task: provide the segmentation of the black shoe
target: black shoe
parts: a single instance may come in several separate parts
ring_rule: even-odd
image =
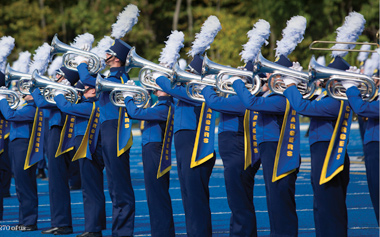
[[[70,191],[79,190],[81,190],[81,186],[70,186]]]
[[[31,231],[36,231],[37,229],[37,225],[28,225],[24,226],[21,230],[24,232]]]
[[[45,169],[38,169],[38,172],[36,178],[43,179],[47,178],[46,177],[46,174],[44,170]]]
[[[98,232],[85,232],[81,234],[76,236],[77,237],[102,237],[102,232],[100,231]]]
[[[54,234],[55,231],[58,230],[59,227],[52,227],[52,228],[45,230],[40,233],[44,234]]]
[[[58,228],[54,233],[54,235],[65,235],[72,234],[73,232],[73,228],[71,226],[68,226],[64,227],[58,227]]]
[[[10,230],[15,231],[19,231],[23,229],[24,227],[25,229],[25,226],[21,224],[19,224],[15,226],[11,226]]]

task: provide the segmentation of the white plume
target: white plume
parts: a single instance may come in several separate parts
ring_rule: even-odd
[[[192,48],[187,54],[193,57],[198,54],[202,54],[207,50],[209,46],[213,41],[218,32],[222,29],[220,22],[216,16],[211,15],[208,18],[204,23],[202,27],[200,33],[195,34],[195,39],[193,43]]]
[[[114,41],[110,36],[106,36],[98,42],[97,46],[92,49],[91,52],[97,54],[101,59],[101,63],[102,65],[100,71],[102,71],[106,66],[105,62],[106,54],[106,50],[110,48],[112,45]]]
[[[112,26],[112,31],[111,36],[117,39],[124,37],[124,35],[130,31],[134,25],[138,22],[139,10],[136,5],[130,4],[126,7],[125,7],[123,11],[118,15],[117,20]]]
[[[0,40],[0,71],[3,72],[5,71],[6,61],[7,58],[13,49],[15,44],[15,40],[13,37],[9,36],[3,36]]]
[[[89,49],[91,49],[94,41],[94,36],[92,34],[88,33],[84,33],[84,34],[79,35],[75,37],[74,42],[70,44],[73,47],[80,49],[82,49],[83,46],[89,46]]]
[[[254,60],[260,51],[263,44],[266,43],[267,45],[267,39],[269,38],[270,32],[270,24],[266,21],[262,19],[260,19],[254,26],[252,30],[248,31],[247,35],[249,39],[247,43],[243,45],[243,50],[240,54],[243,61],[246,63],[250,61],[254,61]]]
[[[346,15],[345,21],[343,25],[337,29],[337,34],[336,41],[339,42],[356,42],[358,38],[361,34],[364,29],[364,25],[366,21],[363,16],[359,13],[355,12],[351,12],[347,17]],[[336,44],[330,49],[351,49],[355,47],[355,44]],[[332,56],[334,57],[338,56],[343,57],[347,55],[348,51],[332,51]]]
[[[368,58],[369,52],[359,52],[359,54],[357,58],[357,59],[359,62],[363,62]],[[361,49],[359,50],[370,50],[371,48],[371,46],[369,45],[362,45]],[[365,43],[367,43],[366,41]]]
[[[289,21],[288,19],[287,24],[286,28],[282,31],[282,34],[283,38],[279,41],[276,42],[277,47],[276,50],[276,57],[283,55],[286,57],[295,49],[298,43],[302,42],[302,40],[303,40],[307,22],[305,17],[301,16],[293,16]]]
[[[180,56],[179,52],[182,47],[184,47],[184,36],[183,32],[175,30],[176,31],[172,31],[171,35],[168,36],[168,40],[166,42],[165,40],[166,46],[162,50],[159,60],[160,63],[163,64],[169,68],[172,68],[173,66],[177,61],[177,60]]]
[[[20,52],[19,55],[18,59],[13,63],[12,68],[17,71],[24,73],[28,73],[29,66],[31,59],[31,53],[27,51],[23,51],[25,52]]]
[[[61,68],[63,64],[63,60],[62,62],[63,57],[61,56],[57,56],[52,62],[48,68],[48,74],[49,76],[54,78],[57,70]]]
[[[372,76],[375,70],[376,69],[380,69],[380,55],[376,53],[372,53],[371,58],[367,59],[364,66],[364,74],[368,76]]]
[[[317,59],[317,63],[323,66],[326,66],[326,61],[324,56],[319,56]]]
[[[49,44],[45,42],[42,46],[40,46],[37,48],[33,57],[33,60],[29,68],[29,72],[27,73],[32,74],[33,72],[36,68],[41,75],[44,74],[47,68],[48,64],[50,60],[50,46]]]

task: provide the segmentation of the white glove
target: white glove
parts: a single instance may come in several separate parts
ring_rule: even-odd
[[[60,82],[58,83],[60,84],[70,86],[71,86],[71,83],[65,78]]]
[[[76,58],[75,56],[74,62],[78,65],[84,61],[85,61],[85,64],[86,62],[87,64],[89,59],[85,57],[81,56],[77,56]]]
[[[356,73],[360,73],[360,69],[359,69],[355,66],[350,66],[349,69],[345,70],[348,72]]]
[[[294,83],[296,85],[297,85],[301,82],[300,80],[293,77],[287,76],[288,77],[284,77],[283,80],[283,81],[285,84],[287,86]]]
[[[241,70],[245,70],[246,71],[248,69],[244,67],[246,66],[238,66],[237,69]]]
[[[125,91],[123,92],[122,93],[124,98],[128,97],[132,97],[133,98],[136,93],[132,92],[129,92]]]
[[[5,99],[6,99],[6,95],[4,94],[0,94],[0,100]]]
[[[65,91],[56,89],[55,91],[54,89],[54,95],[56,96],[61,95],[65,95],[66,92]]]
[[[293,66],[291,67],[290,68],[297,71],[302,71],[303,67],[301,66],[299,62],[293,62]]]
[[[245,83],[248,81],[244,78],[237,76],[233,76],[225,80],[224,81],[228,83],[228,81],[231,85],[232,84],[237,80],[240,80],[244,82]]]
[[[132,80],[128,80],[125,84],[125,85],[134,86],[136,85],[134,81]]]
[[[152,77],[155,81],[158,77],[162,76],[165,76],[166,77],[163,73],[155,71],[155,72],[152,73]]]
[[[202,91],[206,86],[207,85],[198,85],[197,88]]]
[[[341,82],[343,86],[346,90],[351,87],[355,86],[356,87],[360,85],[360,83],[358,82],[352,81],[342,80]]]

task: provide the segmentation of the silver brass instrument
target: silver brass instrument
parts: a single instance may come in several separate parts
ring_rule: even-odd
[[[191,99],[202,102],[205,101],[204,98],[199,89],[199,85],[203,85],[215,87],[216,85],[216,79],[214,78],[207,78],[207,77],[202,79],[200,75],[194,74],[183,70],[178,66],[176,66],[174,72],[173,80],[172,83],[187,83],[186,90],[187,94]]]
[[[236,94],[230,83],[223,80],[223,76],[236,76],[243,77],[247,78],[249,82],[245,84],[247,88],[252,94],[256,94],[260,91],[261,87],[261,80],[259,76],[250,71],[246,70],[242,70],[215,63],[208,59],[207,55],[205,55],[203,60],[202,67],[202,78],[207,75],[213,74],[217,74],[215,85],[219,91],[229,94]]]
[[[135,47],[132,47],[128,53],[127,57],[126,58],[125,69],[127,72],[132,68],[142,68],[146,66],[151,66],[153,67],[155,63],[152,62],[144,58],[143,58],[136,53],[136,51]],[[156,64],[157,65],[156,67],[160,66]],[[164,68],[163,70],[165,70]]]
[[[156,64],[147,60],[146,59],[147,63],[140,71],[138,77],[140,82],[144,87],[158,90],[162,89],[157,85],[155,80],[152,76],[153,71],[154,72],[159,72],[164,74],[168,79],[172,81],[174,76],[174,70],[170,68],[167,68],[158,64]]]
[[[96,81],[96,93],[98,97],[101,92],[110,92],[109,97],[112,104],[119,107],[125,107],[125,97],[123,96],[123,92],[130,92],[135,93],[133,100],[137,107],[143,107],[147,105],[150,99],[149,92],[144,88],[139,86],[135,86],[118,83],[103,79],[98,73]]]
[[[57,104],[54,100],[55,95],[54,92],[56,90],[61,90],[66,92],[65,96],[68,101],[72,103],[76,103],[78,99],[78,96],[77,92],[74,87],[61,84],[50,80],[46,77],[39,75],[37,70],[35,70],[32,74],[31,83],[30,87],[40,88],[42,90],[42,94],[47,102],[54,104]],[[28,94],[30,94],[29,91]]]
[[[94,74],[96,74],[101,68],[101,61],[98,55],[95,54],[91,52],[75,48],[62,42],[58,39],[57,34],[56,34],[53,39],[51,43],[51,49],[50,53],[51,57],[56,54],[61,53],[63,53],[63,58],[62,60],[65,67],[71,70],[77,71],[77,66],[78,66],[74,61],[75,57],[77,56],[81,56],[85,57],[89,59],[88,63],[88,67],[89,73]]]
[[[358,52],[370,52],[375,53],[378,51],[374,50],[370,50],[352,49],[339,49],[325,48],[311,47],[315,44],[341,44],[360,45],[368,45],[372,46],[379,47],[377,43],[358,42],[346,42],[328,41],[314,41],[309,45],[309,49],[311,50],[328,51],[339,51]]]
[[[7,64],[5,71],[5,84],[7,85],[13,81],[17,81],[22,78],[32,79],[31,78],[31,74],[24,73],[17,71],[12,68],[11,68],[9,64]]]
[[[0,89],[0,94],[5,95],[11,109],[16,109],[18,106],[20,102],[20,98],[17,92],[13,91],[14,90],[4,89]]]
[[[297,71],[289,68],[270,61],[264,58],[261,53],[257,57],[254,64],[254,70],[253,68],[254,73],[273,73],[268,79],[268,86],[270,90],[278,94],[283,94],[286,88],[286,87],[282,80],[278,80],[280,76],[287,76],[295,78],[301,81],[297,86],[298,89],[303,96],[304,100],[310,98],[313,94],[315,90],[315,86],[314,83],[310,83],[309,77],[308,73]]]
[[[320,79],[327,80],[325,89],[326,89],[328,95],[336,99],[341,100],[347,100],[346,91],[342,85],[341,81],[346,80],[361,83],[358,87],[362,96],[363,100],[369,100],[375,96],[376,90],[376,86],[372,78],[365,75],[351,72],[344,71],[336,69],[323,66],[317,63],[314,56],[313,56],[309,64],[309,76],[312,83]]]

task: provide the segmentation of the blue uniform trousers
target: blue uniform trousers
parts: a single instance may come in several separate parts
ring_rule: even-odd
[[[153,237],[157,236],[166,237],[175,236],[175,233],[171,200],[169,192],[169,184],[170,172],[168,172],[157,180],[157,173],[159,165],[162,147],[162,142],[150,142],[142,147],[142,155],[144,174],[144,179],[150,219],[151,233]]]
[[[298,219],[296,211],[295,194],[295,184],[297,177],[298,170],[275,182],[272,182],[273,169],[278,142],[264,142],[259,145],[260,156],[262,164],[264,180],[265,182],[267,205],[270,224],[271,236],[298,236]]]
[[[112,236],[133,236],[135,213],[135,199],[130,173],[129,150],[128,150],[117,158],[117,134],[118,120],[108,120],[101,124],[100,134],[101,140],[102,152],[105,165],[109,192],[112,202],[113,208],[112,212],[113,216],[112,227]]]
[[[215,152],[213,158],[202,164],[194,168],[190,168],[192,154],[196,135],[196,131],[190,130],[179,130],[174,135],[174,139],[177,162],[177,167],[181,190],[182,199],[185,213],[186,224],[186,228],[188,236],[195,236],[204,237],[212,235],[211,212],[209,204],[209,186],[208,188],[209,181],[215,161]]]
[[[92,160],[86,158],[82,158],[78,160],[80,169],[80,173],[82,182],[82,189],[84,210],[85,224],[85,232],[97,232],[101,231],[106,228],[106,221],[105,200],[103,180],[103,175],[104,163],[102,155],[102,151],[100,142],[99,140],[94,154],[92,154]],[[75,136],[75,150],[76,152],[82,142],[83,136]]]
[[[70,163],[69,170],[69,183],[70,187],[80,188],[81,186],[81,178],[79,161],[78,160]],[[69,152],[69,156],[72,157],[76,154],[74,152],[73,150]]]
[[[316,236],[326,237],[347,236],[347,215],[346,198],[347,188],[349,181],[349,158],[346,152],[345,156],[344,169],[332,179],[328,182],[322,185],[319,184],[323,165],[329,144],[329,142],[322,142],[313,143],[310,148],[311,154],[311,182],[314,193],[314,200],[313,204],[314,212],[314,219],[316,231]]]
[[[36,170],[36,166],[34,165],[28,169],[24,171],[24,166],[28,148],[29,139],[23,138],[18,138],[10,142],[10,155],[12,159],[16,191],[19,204],[19,224],[28,225],[33,225],[37,224],[38,212],[38,197],[37,193]]]
[[[57,227],[72,226],[71,205],[69,183],[68,181],[69,177],[69,169],[71,158],[67,152],[57,157],[55,157],[56,152],[59,144],[60,139],[60,135],[62,128],[61,126],[52,126],[49,131],[48,154],[48,165],[49,187],[50,210],[51,214],[51,227]]]
[[[230,236],[257,236],[257,227],[255,209],[253,201],[254,177],[260,166],[260,162],[256,162],[255,166],[249,166],[245,171],[244,168],[245,159],[244,144],[244,135],[236,132],[223,132],[218,135],[219,147],[219,151],[224,167],[225,186],[226,186],[228,204],[231,210],[230,227]]]
[[[367,180],[370,195],[373,206],[377,220],[378,224],[379,222],[379,142],[377,141],[367,143],[364,147],[365,161]]]
[[[2,154],[0,156],[0,173],[2,181],[2,194],[9,194],[10,192],[11,180],[13,171],[12,170],[12,162],[10,157],[9,156],[9,138],[4,140],[4,150]]]

